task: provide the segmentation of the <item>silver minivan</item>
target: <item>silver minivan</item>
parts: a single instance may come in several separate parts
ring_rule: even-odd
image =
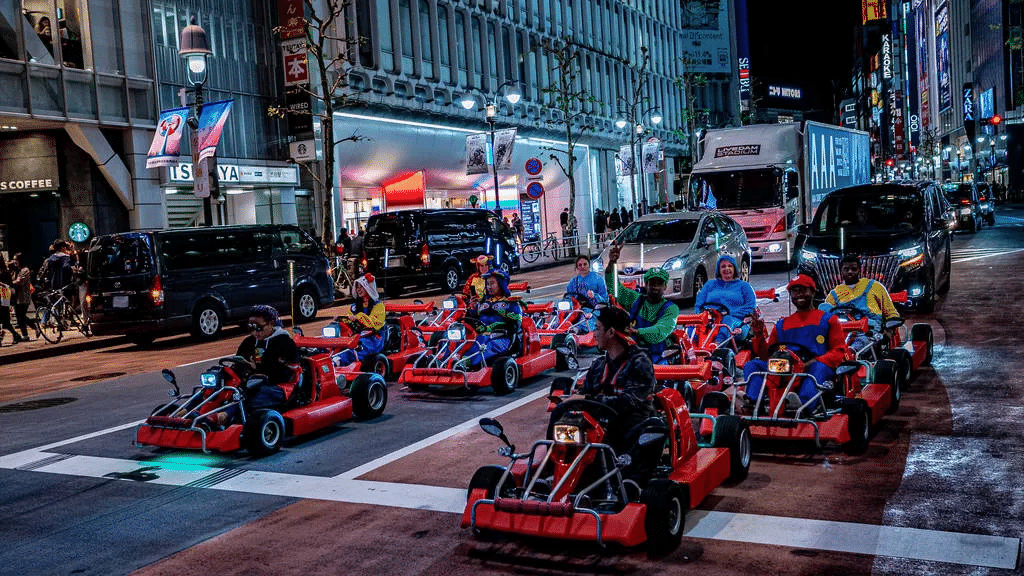
[[[673,299],[693,298],[707,280],[715,275],[715,266],[719,257],[726,254],[734,257],[739,265],[738,276],[747,281],[750,271],[751,251],[742,227],[728,216],[716,211],[700,211],[650,214],[643,216],[626,227],[615,239],[615,243],[622,245],[618,262],[619,282],[637,281],[638,285],[643,283],[643,275],[648,268],[660,266],[668,272],[670,277],[665,293],[666,297]],[[603,274],[610,246],[592,261],[592,269]]]

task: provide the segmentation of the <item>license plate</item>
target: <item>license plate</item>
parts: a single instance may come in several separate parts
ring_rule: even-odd
[[[388,267],[399,267],[403,265],[403,257],[393,257],[388,260]]]
[[[628,276],[620,275],[618,278],[621,283],[636,282],[640,282],[643,276],[639,275]]]
[[[129,300],[128,296],[124,295],[122,296],[113,296],[112,301],[112,308],[127,308],[129,305]]]

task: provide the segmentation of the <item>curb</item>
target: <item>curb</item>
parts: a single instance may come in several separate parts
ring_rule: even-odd
[[[22,351],[18,351],[0,355],[0,365],[4,365],[52,357],[67,354],[122,345],[130,343],[126,336],[93,336],[64,344],[46,345],[40,347]]]

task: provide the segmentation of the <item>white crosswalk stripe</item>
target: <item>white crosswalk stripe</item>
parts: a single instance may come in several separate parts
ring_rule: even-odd
[[[951,258],[953,263],[959,263],[989,258],[1022,252],[1024,248],[977,248],[975,249],[969,248],[957,249],[951,251]]]

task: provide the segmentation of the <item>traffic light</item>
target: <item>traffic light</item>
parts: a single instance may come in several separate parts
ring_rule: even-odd
[[[1002,120],[1001,116],[997,114],[995,114],[989,119],[989,123],[994,126],[996,126],[1000,124]]]
[[[894,167],[895,165],[895,160],[891,158],[890,158],[885,161],[886,166],[890,167]]]

